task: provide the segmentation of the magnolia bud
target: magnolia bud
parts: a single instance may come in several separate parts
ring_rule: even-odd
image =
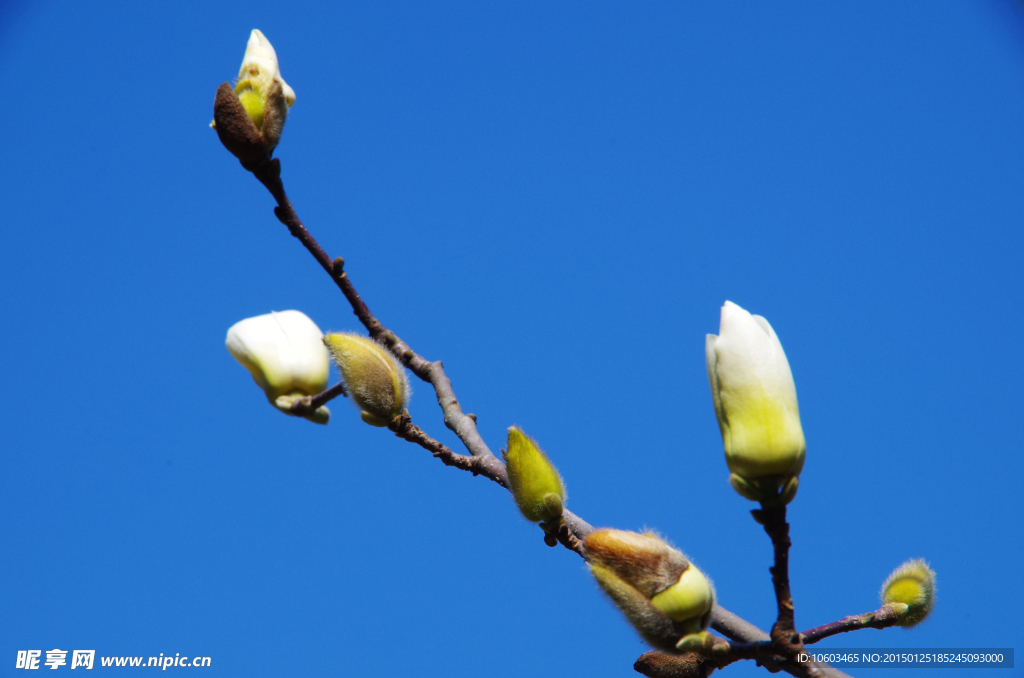
[[[716,415],[720,426],[732,485],[745,498],[772,504],[787,504],[795,495],[805,456],[805,442],[800,420],[793,377],[780,341],[768,321],[726,301],[721,311],[720,335],[707,335],[706,346],[707,367]]]
[[[517,426],[508,428],[508,437],[507,450],[504,455],[512,494],[520,510],[527,519],[534,522],[556,520],[561,517],[566,496],[562,481],[556,469],[534,440],[526,435]]]
[[[279,143],[288,110],[295,100],[295,93],[281,77],[275,50],[269,41],[258,29],[254,29],[250,36],[236,85],[233,90],[226,83],[219,88],[215,102],[213,125],[226,148],[239,158],[247,168],[252,169],[267,159]]]
[[[583,553],[598,584],[619,607],[643,638],[656,648],[675,653],[681,638],[703,632],[710,622],[714,603],[714,590],[707,578],[680,552],[655,535],[608,529],[592,532],[583,542]]]
[[[295,399],[318,394],[326,389],[329,375],[329,359],[322,342],[322,333],[313,321],[299,311],[289,310],[248,318],[237,323],[228,330],[226,344],[229,351],[251,374],[256,383],[263,389],[268,400],[286,414],[291,414],[290,405]],[[315,422],[326,424],[329,418],[329,410],[323,406],[305,417]]]
[[[324,337],[324,341],[340,371],[348,391],[353,400],[362,411],[361,416],[366,423],[376,426],[384,427],[403,410],[409,398],[409,386],[404,369],[389,351],[369,338],[347,333],[334,333]]]
[[[935,573],[923,559],[913,559],[905,562],[889,575],[885,581],[880,595],[884,605],[905,605],[907,610],[903,619],[898,625],[906,627],[912,627],[924,620],[933,609],[935,596]]]

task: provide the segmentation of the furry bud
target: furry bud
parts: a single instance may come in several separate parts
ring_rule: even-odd
[[[583,553],[598,584],[620,609],[644,639],[656,648],[669,652],[677,652],[676,645],[685,636],[702,632],[710,623],[714,602],[714,590],[707,578],[678,551],[654,534],[602,529],[592,533],[583,541]]]
[[[391,353],[374,341],[366,337],[347,333],[334,333],[324,337],[324,341],[340,371],[348,392],[355,403],[362,410],[361,417],[368,424],[384,427],[396,416],[402,412],[408,401],[409,387],[405,371]]]
[[[527,519],[534,522],[556,520],[561,517],[566,496],[562,481],[556,469],[534,440],[514,425],[508,429],[508,437],[507,450],[504,454],[512,494],[520,510]]]
[[[275,49],[260,30],[254,29],[251,33],[236,85],[233,90],[225,83],[218,91],[214,109],[214,127],[226,148],[239,158],[246,169],[252,169],[270,157],[280,140],[288,110],[295,100],[295,92],[281,77]]]
[[[889,575],[885,581],[880,595],[883,604],[892,605],[904,604],[908,609],[899,626],[910,627],[915,626],[926,618],[934,606],[936,574],[923,559],[913,559],[905,562]]]
[[[296,399],[317,394],[326,389],[329,375],[329,359],[322,343],[322,332],[311,319],[299,311],[289,310],[248,318],[233,325],[227,332],[226,346],[233,357],[247,369],[273,405],[291,416],[290,405]],[[326,424],[329,418],[329,410],[323,406],[305,417],[316,423]]]

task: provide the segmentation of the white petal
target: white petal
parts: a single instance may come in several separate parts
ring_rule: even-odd
[[[709,382],[712,393],[714,407],[719,424],[725,426],[721,409],[721,403],[717,373],[717,355],[715,347],[718,336],[713,334],[707,334],[705,347],[706,351],[706,359]]]
[[[279,396],[294,393],[313,395],[325,389],[329,373],[328,354],[322,342],[322,333],[313,321],[300,311],[284,311],[246,319],[229,328],[226,343],[227,348],[240,363],[247,368],[272,402]]]
[[[267,38],[257,29],[253,29],[250,36],[240,71],[240,78],[257,75],[273,79],[279,75],[279,67],[275,50]],[[257,69],[255,73],[252,69]]]

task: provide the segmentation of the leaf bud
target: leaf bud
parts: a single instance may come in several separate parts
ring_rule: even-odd
[[[676,646],[683,637],[703,632],[710,622],[714,603],[714,590],[709,580],[679,551],[654,534],[607,529],[592,532],[583,542],[583,553],[597,582],[647,642],[659,649],[674,653],[678,652]]]
[[[226,347],[235,359],[247,369],[273,406],[292,416],[290,405],[296,399],[317,394],[326,389],[329,375],[329,359],[322,342],[323,334],[312,320],[299,311],[291,310],[261,315],[240,321],[227,330]],[[316,423],[327,424],[330,410],[322,406],[305,417]]]
[[[880,596],[883,604],[895,606],[902,604],[907,608],[905,615],[898,625],[909,628],[918,624],[926,618],[934,606],[936,574],[923,559],[911,559],[901,565],[889,575],[883,584]]]
[[[326,336],[323,340],[339,369],[349,395],[360,409],[363,421],[374,426],[384,427],[406,407],[409,395],[409,385],[404,369],[390,352],[372,339],[351,333],[334,333]]]
[[[563,484],[557,470],[534,440],[528,436],[519,427],[513,426],[508,429],[507,449],[504,453],[505,462],[512,494],[522,514],[529,520],[533,522],[556,520],[561,517],[566,496]]]

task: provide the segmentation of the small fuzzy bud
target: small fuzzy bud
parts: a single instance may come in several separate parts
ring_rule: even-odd
[[[883,604],[895,606],[902,604],[907,608],[905,615],[899,625],[909,628],[918,624],[926,618],[934,606],[935,594],[935,573],[923,559],[913,559],[905,562],[889,575],[885,581],[880,595]]]
[[[707,578],[678,551],[654,534],[605,529],[592,532],[583,542],[583,553],[597,582],[647,642],[659,649],[677,653],[676,645],[683,637],[704,631],[710,622],[714,601],[714,590]]]
[[[227,332],[226,346],[233,357],[247,369],[273,406],[291,416],[290,406],[296,399],[317,394],[326,389],[329,375],[329,359],[322,343],[322,332],[311,319],[299,311],[289,310],[248,318],[233,325]],[[323,406],[304,417],[316,423],[326,424],[329,418],[329,410]]]
[[[385,427],[396,416],[402,412],[408,401],[409,387],[405,371],[391,353],[374,341],[366,337],[347,333],[335,333],[326,336],[323,340],[339,369],[351,398],[360,409],[363,421],[374,426]]]
[[[508,437],[507,450],[504,454],[512,494],[520,510],[527,519],[534,522],[556,520],[561,517],[566,496],[562,481],[556,469],[534,440],[514,426],[508,429]]]
[[[252,169],[268,159],[280,140],[288,110],[295,100],[295,93],[281,76],[276,53],[270,42],[257,28],[251,32],[236,85],[233,90],[226,83],[219,88],[215,102],[213,126],[225,147],[237,157],[247,169]]]

